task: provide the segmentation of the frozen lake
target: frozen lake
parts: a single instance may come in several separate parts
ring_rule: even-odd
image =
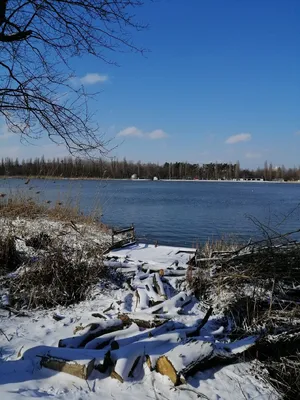
[[[24,184],[25,180],[17,179],[0,180],[0,193],[18,190],[30,197],[37,198],[42,201],[48,200],[79,203],[83,212],[87,213],[101,207],[102,221],[112,226],[128,226],[131,222],[135,224],[138,236],[152,242],[157,240],[162,244],[189,246],[204,242],[208,239],[233,236],[243,239],[254,238],[258,233],[257,228],[250,217],[254,218],[277,231],[284,232],[300,228],[300,208],[296,208],[300,202],[300,184],[269,183],[211,182],[124,181],[68,180],[43,180],[33,179],[28,185]]]

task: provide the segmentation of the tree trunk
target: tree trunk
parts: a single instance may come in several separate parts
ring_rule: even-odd
[[[100,323],[95,323],[87,325],[83,330],[81,335],[68,338],[60,340],[57,347],[62,347],[77,348],[84,347],[87,343],[96,338],[108,333],[116,331],[122,329],[124,323],[119,319],[114,320],[110,320],[104,321]]]
[[[197,370],[198,366],[202,364],[207,360],[211,358],[214,349],[212,344],[208,342],[198,341],[192,341],[178,346],[157,359],[156,370],[160,373],[169,377],[175,386],[186,382],[185,378]]]

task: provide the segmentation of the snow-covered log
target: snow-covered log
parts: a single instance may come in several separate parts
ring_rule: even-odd
[[[176,332],[166,334],[145,339],[128,346],[123,347],[119,350],[111,351],[110,355],[114,368],[111,377],[118,379],[121,383],[134,376],[133,375],[136,367],[141,359],[144,360],[146,356],[151,357],[165,352],[170,346],[172,343],[172,347],[181,342],[184,337]]]
[[[196,372],[198,367],[207,360],[211,358],[214,350],[213,344],[208,342],[201,341],[195,340],[197,341],[190,341],[184,344],[177,346],[162,356],[158,358],[156,365],[156,370],[163,375],[168,376],[175,386],[185,382],[185,378],[195,372]]]
[[[176,269],[178,270],[172,269],[163,269],[159,271],[159,275],[161,276],[176,277],[181,277],[186,275],[187,269]]]
[[[22,359],[27,360],[36,358],[40,359],[40,363],[43,367],[57,371],[64,372],[86,380],[89,376],[94,368],[102,372],[103,372],[107,369],[106,356],[107,352],[103,351],[87,350],[83,349],[57,348],[46,346],[37,346],[24,352]]]
[[[166,314],[168,313],[172,315],[173,314],[177,314],[180,309],[184,306],[188,304],[191,300],[191,296],[190,296],[185,292],[181,292],[176,295],[171,298],[172,299],[167,300],[162,303],[152,307],[146,310],[147,313],[154,314]]]
[[[149,338],[153,338],[171,331],[175,329],[175,324],[173,321],[169,321],[158,327],[150,329],[147,329],[140,332],[127,337],[120,338],[111,342],[111,348],[114,350],[145,340]],[[185,336],[185,332],[180,332],[181,337]]]
[[[203,328],[208,321],[210,316],[211,316],[213,309],[210,307],[205,315],[203,319],[199,319],[192,327],[182,329],[183,332],[185,332],[187,337],[192,337],[199,336],[200,334],[201,329]]]
[[[163,283],[159,274],[160,273],[155,273],[153,277],[153,284],[159,296],[160,296],[166,300],[167,298]]]
[[[100,323],[93,323],[88,325],[82,330],[80,330],[81,334],[80,335],[60,340],[57,347],[63,347],[76,348],[83,347],[90,341],[105,334],[118,330],[123,328],[123,323],[119,318],[114,320],[107,320]]]
[[[137,324],[139,327],[144,328],[151,328],[159,326],[165,323],[168,319],[168,318],[164,316],[163,318],[157,317],[159,316],[149,314],[144,311],[143,313],[141,312],[133,313],[119,314],[118,317],[122,321],[124,325],[129,325],[133,323]]]
[[[137,288],[135,293],[136,301],[136,309],[144,310],[145,309],[149,308],[149,297],[145,288],[141,287],[139,288]]]
[[[106,346],[108,345],[114,340],[131,337],[131,336],[140,332],[140,330],[137,324],[131,324],[127,329],[121,330],[116,331],[105,334],[90,341],[85,345],[85,349],[102,349]]]
[[[144,286],[150,299],[154,302],[162,302],[164,299],[158,292],[157,288],[155,286],[154,279],[154,275],[152,275],[147,279],[145,279],[142,283]]]

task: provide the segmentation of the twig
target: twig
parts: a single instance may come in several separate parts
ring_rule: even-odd
[[[2,333],[4,335],[8,342],[10,342],[12,338],[9,339],[8,337],[2,329],[0,327],[0,333]]]
[[[0,309],[6,310],[7,311],[11,314],[15,314],[16,316],[23,317],[27,317],[31,316],[29,314],[22,311],[20,311],[16,310],[11,307],[2,305],[0,305]]]

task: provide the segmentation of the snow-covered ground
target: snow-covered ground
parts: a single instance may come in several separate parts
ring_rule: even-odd
[[[132,245],[110,251],[106,256],[106,265],[123,267],[140,266],[153,270],[169,269],[186,269],[189,260],[195,256],[196,249],[190,248],[183,248],[167,246],[158,246],[150,244],[141,243],[137,243]]]
[[[213,367],[189,376],[186,383],[176,387],[168,377],[150,369],[142,356],[133,376],[126,379],[124,383],[110,377],[111,369],[104,373],[94,370],[86,381],[69,374],[41,367],[41,359],[33,355],[40,346],[48,346],[63,352],[62,348],[57,349],[59,341],[73,336],[80,338],[82,331],[77,328],[106,321],[116,320],[121,314],[149,321],[159,318],[168,320],[167,324],[173,324],[172,337],[170,333],[156,331],[166,326],[146,330],[136,327],[140,333],[132,348],[137,352],[147,333],[145,348],[155,350],[151,337],[164,337],[164,344],[159,349],[159,354],[163,354],[171,348],[177,332],[181,345],[186,344],[186,336],[203,319],[208,309],[186,290],[184,283],[179,287],[179,282],[182,278],[162,276],[152,271],[138,271],[139,261],[146,261],[152,266],[157,263],[158,258],[167,266],[178,258],[178,249],[174,249],[168,261],[165,250],[148,246],[146,254],[132,249],[122,249],[119,253],[122,257],[137,261],[131,265],[131,283],[120,286],[103,279],[93,290],[88,299],[76,305],[48,310],[28,311],[29,316],[21,317],[13,315],[9,316],[7,311],[0,309],[0,399],[41,398],[74,399],[125,399],[132,400],[151,399],[155,400],[172,399],[194,399],[203,398],[212,400],[275,399],[280,398],[263,377],[262,368],[258,362],[239,362],[229,365]],[[78,231],[67,224],[42,220],[38,221],[17,220],[13,222],[1,221],[3,229],[9,229],[13,223],[16,235],[21,235],[17,241],[20,251],[30,251],[22,239],[32,232],[47,232],[50,236],[63,237],[64,241],[75,248],[82,246],[85,241],[94,241],[104,246],[110,237],[94,227],[75,226]],[[205,343],[217,353],[225,347],[233,354],[242,351],[255,340],[250,338],[235,345],[230,343],[226,336],[228,326],[224,326],[224,319],[221,313],[211,315],[195,340]],[[113,356],[117,362],[121,360],[115,370],[120,372],[123,368],[121,355],[129,352],[116,350]],[[94,350],[101,352],[110,349],[110,343],[102,350]],[[154,281],[157,289],[153,291],[152,282]],[[153,355],[158,354],[158,346],[156,351],[152,351]],[[188,363],[183,358],[182,365]],[[194,353],[187,357],[195,357]],[[178,369],[178,357],[176,353]]]

